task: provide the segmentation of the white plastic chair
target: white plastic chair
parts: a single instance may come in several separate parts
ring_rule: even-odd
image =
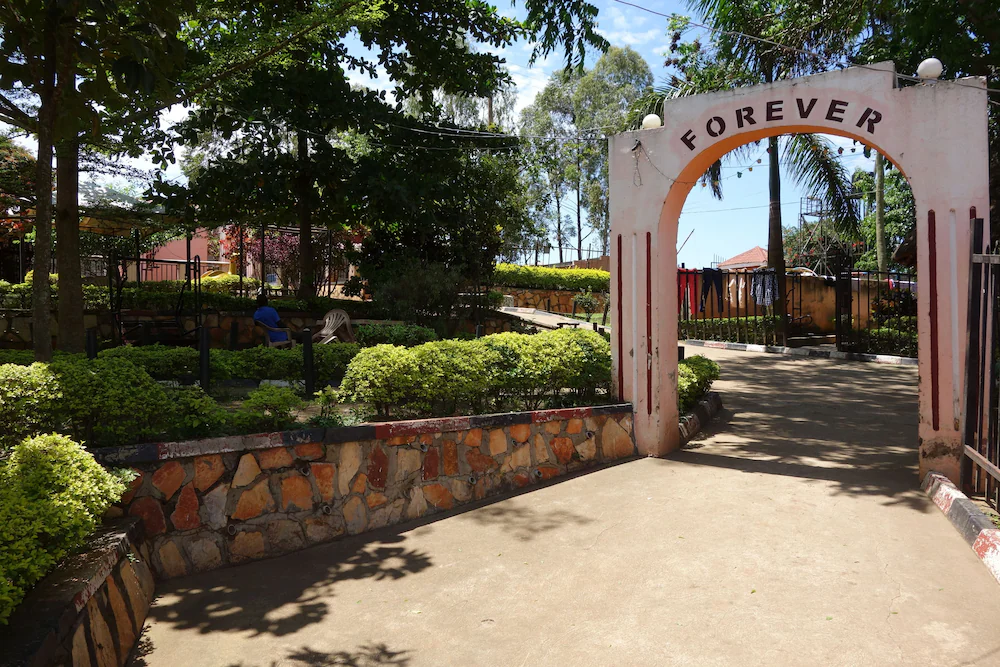
[[[316,342],[320,344],[326,344],[336,340],[342,340],[345,342],[356,342],[354,337],[349,316],[345,311],[337,309],[329,311],[324,317],[323,322],[323,328],[315,337]],[[343,327],[342,338],[338,338],[337,333]]]

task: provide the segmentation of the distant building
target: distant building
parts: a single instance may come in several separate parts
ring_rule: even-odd
[[[767,267],[767,250],[759,246],[757,246],[749,250],[743,252],[723,262],[719,263],[718,268],[727,270],[750,269],[755,269]]]

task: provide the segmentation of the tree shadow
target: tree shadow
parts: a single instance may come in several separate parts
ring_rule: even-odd
[[[329,612],[328,600],[335,595],[338,583],[351,580],[396,580],[427,569],[433,564],[428,554],[401,546],[403,538],[398,530],[390,532],[380,531],[314,547],[281,557],[198,574],[161,584],[158,599],[148,612],[151,620],[172,625],[179,630],[193,630],[203,634],[215,632],[246,632],[252,637],[261,635],[286,636],[321,621]]]
[[[463,518],[483,527],[499,526],[504,533],[521,541],[529,541],[544,533],[570,524],[582,526],[592,523],[593,519],[566,510],[540,511],[528,506],[505,503],[486,506],[464,515]]]
[[[726,356],[721,360],[723,378],[716,386],[722,393],[726,409],[696,437],[670,459],[693,464],[830,482],[836,485],[835,495],[884,496],[886,505],[901,504],[924,513],[932,510],[931,504],[919,490],[917,472],[918,425],[916,368],[853,362],[748,354]]]
[[[299,665],[311,667],[375,667],[379,666],[402,667],[409,665],[411,659],[408,651],[393,651],[384,643],[360,646],[354,651],[321,651],[305,647],[291,651],[282,661],[271,661],[268,666],[275,667],[290,665]],[[249,663],[232,663],[226,667],[257,667]]]

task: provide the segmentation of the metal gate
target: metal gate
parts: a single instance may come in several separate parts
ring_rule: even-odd
[[[996,508],[1000,502],[1000,433],[998,429],[998,402],[1000,383],[1000,284],[1000,247],[990,252],[989,239],[984,236],[984,219],[974,219],[972,234],[972,265],[969,283],[968,340],[968,353],[965,387],[965,411],[963,415],[963,449],[962,482],[964,490],[982,496]]]

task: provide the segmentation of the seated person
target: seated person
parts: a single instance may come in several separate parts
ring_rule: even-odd
[[[285,326],[276,310],[272,307],[268,305],[268,300],[266,296],[262,294],[257,297],[257,309],[253,315],[253,320],[272,328],[284,328]],[[282,331],[266,331],[268,338],[271,343],[287,342],[289,340],[287,332]]]

